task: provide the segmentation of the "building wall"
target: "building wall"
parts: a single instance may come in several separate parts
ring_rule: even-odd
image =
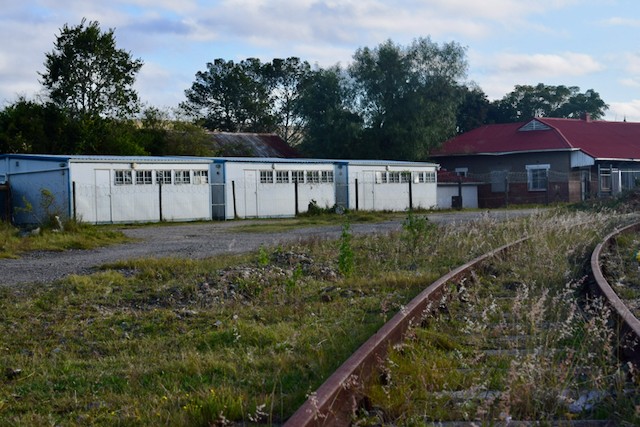
[[[319,208],[330,208],[336,204],[334,166],[332,162],[311,162],[307,163],[299,162],[254,162],[228,161],[224,164],[224,191],[226,195],[225,218],[292,217],[299,213],[307,212],[309,205],[313,200]]]
[[[91,162],[89,163],[71,163],[72,179],[72,191],[75,195],[75,213],[78,220],[94,223],[118,223],[137,222],[211,220],[209,177],[209,163],[109,162]],[[161,185],[158,181],[159,171],[170,176],[170,181]],[[122,174],[126,174],[124,182]]]
[[[0,174],[4,176],[11,188],[12,208],[12,219],[16,224],[29,225],[40,225],[48,221],[52,215],[57,215],[64,219],[70,215],[70,197],[67,164],[65,160],[52,157],[33,159],[19,157],[6,159],[0,163]]]
[[[459,195],[459,188],[457,183],[439,183],[437,189],[437,201],[438,199],[437,208],[440,209],[448,209],[452,208],[452,198]],[[478,185],[474,183],[475,184],[463,184],[461,188],[462,198],[462,208],[469,209],[478,208]]]
[[[415,165],[385,165],[379,164],[348,164],[348,208],[354,210],[393,211],[403,211],[410,208],[417,209],[429,209],[437,206],[437,196],[436,165],[430,165],[421,166]],[[429,177],[418,179],[419,175]]]

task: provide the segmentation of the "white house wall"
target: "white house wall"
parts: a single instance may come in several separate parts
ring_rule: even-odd
[[[332,163],[267,162],[263,163],[230,161],[225,163],[225,188],[226,198],[225,215],[226,219],[238,218],[272,217],[293,217],[296,213],[296,184],[297,186],[297,213],[306,212],[312,200],[321,208],[335,206],[334,168]]]
[[[435,207],[437,203],[436,167],[431,165],[422,167],[417,165],[405,166],[361,165],[350,165],[348,167],[348,190],[349,209],[381,211],[402,211],[410,208],[417,209],[421,208],[426,209]]]
[[[452,197],[459,195],[459,191],[458,184],[454,183],[452,184],[449,183],[445,184],[439,184],[437,189],[438,193],[438,200],[437,209],[448,209],[452,208]],[[478,196],[477,185],[473,184],[463,184],[461,189],[462,195],[462,208],[478,208]]]
[[[96,223],[152,222],[161,220],[174,221],[206,220],[211,219],[211,210],[209,199],[209,164],[187,163],[144,163],[120,162],[88,163],[71,163],[72,179],[72,191],[75,191],[75,205],[77,218],[82,221]],[[171,175],[169,181],[161,185],[158,182],[158,171]]]

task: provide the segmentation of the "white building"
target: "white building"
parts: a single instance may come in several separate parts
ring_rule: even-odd
[[[207,220],[211,218],[210,190],[208,180],[210,160],[161,157],[84,156],[36,155],[1,155],[0,160],[0,180],[9,182],[13,207],[13,221],[18,224],[32,224],[44,221],[49,214],[75,218],[88,223],[116,223]]]

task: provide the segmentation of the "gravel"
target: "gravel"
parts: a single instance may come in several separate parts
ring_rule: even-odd
[[[0,259],[0,285],[8,286],[32,283],[49,283],[71,274],[87,274],[93,272],[101,265],[118,261],[142,258],[183,257],[197,259],[223,254],[246,252],[256,250],[263,246],[267,247],[285,243],[293,243],[311,238],[332,239],[339,237],[341,230],[341,221],[337,220],[335,225],[294,229],[283,232],[241,232],[234,229],[238,226],[261,221],[242,221],[193,223],[132,228],[122,228],[122,232],[136,241],[129,243],[109,246],[91,250],[70,250],[62,252],[37,251],[24,254],[20,259]],[[431,222],[441,223],[464,222],[474,220],[484,216],[499,219],[504,219],[531,214],[540,211],[536,209],[521,210],[496,210],[481,212],[434,213],[426,215]],[[352,224],[351,229],[354,234],[388,233],[402,229],[402,220],[396,220],[372,224]]]

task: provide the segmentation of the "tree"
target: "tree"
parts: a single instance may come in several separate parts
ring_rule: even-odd
[[[117,48],[113,28],[103,34],[97,21],[87,23],[84,18],[79,26],[71,27],[65,24],[56,40],[53,51],[46,54],[45,73],[41,74],[43,86],[47,89],[52,102],[70,113],[72,117],[96,116],[107,117],[124,117],[139,111],[139,102],[137,94],[132,88],[136,75],[143,65],[141,59],[133,59],[129,52]]]
[[[577,86],[551,86],[540,83],[535,86],[525,85],[517,85],[514,90],[498,101],[492,103],[488,118],[489,122],[499,123],[524,121],[531,118],[538,117],[579,118],[588,112],[594,119],[602,118],[608,106],[592,88],[582,94]]]
[[[461,100],[457,111],[456,126],[456,130],[458,134],[464,133],[481,126],[486,123],[490,107],[490,103],[485,94],[480,87],[474,85],[470,86],[463,85],[459,88]]]
[[[363,152],[361,144],[363,132],[363,122],[360,116],[352,111],[353,95],[343,71],[336,66],[331,68],[314,70],[307,75],[301,82],[297,110],[301,117],[304,133],[304,138],[300,146],[301,152],[310,157],[335,158],[353,158],[362,157]]]
[[[381,157],[410,160],[424,159],[433,147],[455,134],[457,108],[460,101],[460,93],[457,89],[457,81],[465,75],[467,66],[464,49],[455,43],[450,43],[439,46],[428,38],[419,38],[406,48],[396,45],[390,40],[373,49],[363,48],[357,50],[349,71],[356,87],[359,112],[367,128],[368,157]]]
[[[271,113],[269,92],[267,83],[262,73],[262,66],[259,60],[252,58],[236,63],[219,58],[207,64],[207,70],[197,72],[195,81],[190,88],[185,91],[187,101],[181,104],[181,108],[195,118],[200,120],[205,127],[212,130],[236,132],[270,132],[274,130],[276,119]]]
[[[300,88],[301,82],[311,73],[311,68],[307,61],[302,61],[296,57],[290,57],[285,59],[274,59],[270,64],[265,64],[263,72],[266,76],[269,86],[273,114],[277,121],[277,131],[282,138],[290,145],[294,146],[299,144],[302,140],[302,119],[298,111],[299,107],[298,100],[300,96]]]

